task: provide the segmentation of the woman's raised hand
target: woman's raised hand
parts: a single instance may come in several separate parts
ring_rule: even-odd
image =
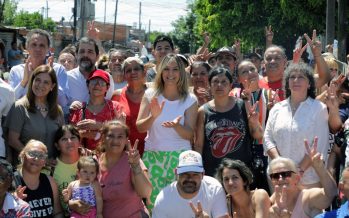
[[[151,114],[154,118],[158,117],[161,113],[163,109],[165,102],[163,101],[160,105],[157,97],[153,97],[150,102],[150,108]]]

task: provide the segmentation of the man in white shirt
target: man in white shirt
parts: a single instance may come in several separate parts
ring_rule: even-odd
[[[204,172],[201,155],[195,151],[189,150],[181,153],[179,157],[179,163],[176,170],[177,180],[162,190],[159,194],[156,199],[154,208],[152,212],[153,218],[163,218],[165,217],[170,218],[181,217],[185,218],[198,217],[211,217],[215,218],[228,217],[226,198],[224,190],[219,182],[215,179],[208,176],[204,176]]]
[[[86,81],[90,74],[96,70],[95,64],[99,57],[99,48],[96,41],[93,38],[84,37],[80,39],[76,49],[77,51],[77,57],[78,67],[72,70],[67,72],[68,78],[68,92],[67,94],[69,98],[70,105],[73,101],[86,102],[89,100],[89,93]],[[105,98],[111,99],[114,88],[114,83],[110,83],[110,85]],[[111,75],[109,75],[110,81],[114,81]]]

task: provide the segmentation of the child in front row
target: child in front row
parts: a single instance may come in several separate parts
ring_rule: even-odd
[[[102,218],[102,211],[103,207],[102,192],[101,187],[99,183],[96,179],[99,171],[99,165],[97,161],[93,157],[89,156],[84,156],[79,159],[77,166],[78,170],[77,174],[78,176],[78,180],[73,181],[68,185],[67,189],[67,193],[64,197],[66,202],[70,200],[81,200],[91,205],[91,208],[88,213],[84,215],[80,215],[79,213],[72,211],[70,218],[77,218],[81,217],[88,218]]]

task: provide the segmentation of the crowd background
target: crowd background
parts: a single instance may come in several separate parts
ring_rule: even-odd
[[[66,46],[57,57],[50,56],[51,37],[45,30],[34,29],[28,34],[25,48],[29,56],[25,57],[19,52],[8,66],[1,64],[3,68],[11,68],[8,77],[3,73],[0,82],[0,109],[2,120],[0,147],[0,156],[18,169],[13,172],[7,167],[1,179],[1,185],[6,184],[2,197],[15,193],[11,200],[26,205],[18,197],[29,203],[31,216],[50,217],[78,217],[83,214],[100,217],[150,217],[154,208],[157,217],[162,217],[165,202],[171,195],[165,195],[173,184],[177,184],[179,195],[186,200],[194,199],[192,193],[199,193],[200,184],[209,184],[219,188],[215,195],[227,194],[217,213],[209,195],[205,204],[192,205],[187,202],[180,206],[200,217],[208,215],[216,217],[314,217],[329,208],[334,209],[341,207],[335,198],[344,202],[347,197],[345,174],[349,162],[347,144],[349,124],[349,92],[348,65],[337,60],[329,44],[324,52],[314,29],[310,37],[304,33],[305,45],[297,43],[292,58],[288,58],[283,47],[273,44],[274,34],[271,27],[265,29],[266,44],[264,52],[243,54],[238,40],[215,51],[209,51],[210,35],[203,34],[204,43],[195,54],[180,54],[169,36],[160,35],[154,40],[152,53],[154,60],[148,63],[146,57],[133,56],[120,49],[104,50],[96,37],[97,31],[91,22],[86,38],[81,38],[77,44]],[[182,154],[192,150],[196,151],[194,157],[201,160],[204,170],[182,171],[179,165],[185,160]],[[302,59],[302,54],[308,47],[314,56],[312,61]],[[17,188],[15,192],[10,191],[11,180]],[[9,208],[13,210],[23,210],[24,206]],[[185,185],[191,182],[193,191]],[[338,183],[341,191],[336,197]],[[3,207],[2,213],[9,213]],[[179,214],[169,214],[174,217]]]

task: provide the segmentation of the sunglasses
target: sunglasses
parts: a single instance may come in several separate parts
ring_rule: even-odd
[[[100,79],[92,79],[94,80],[90,80],[89,83],[90,85],[95,86],[96,86],[98,82],[99,86],[103,87],[107,86],[107,84],[104,80]]]
[[[29,151],[26,153],[27,157],[28,157],[32,159],[46,160],[48,156],[47,154],[42,152],[36,151]]]
[[[280,177],[284,179],[287,178],[291,177],[293,172],[294,173],[296,172],[290,171],[285,171],[283,172],[273,173],[269,175],[272,180],[279,180],[280,178]]]

